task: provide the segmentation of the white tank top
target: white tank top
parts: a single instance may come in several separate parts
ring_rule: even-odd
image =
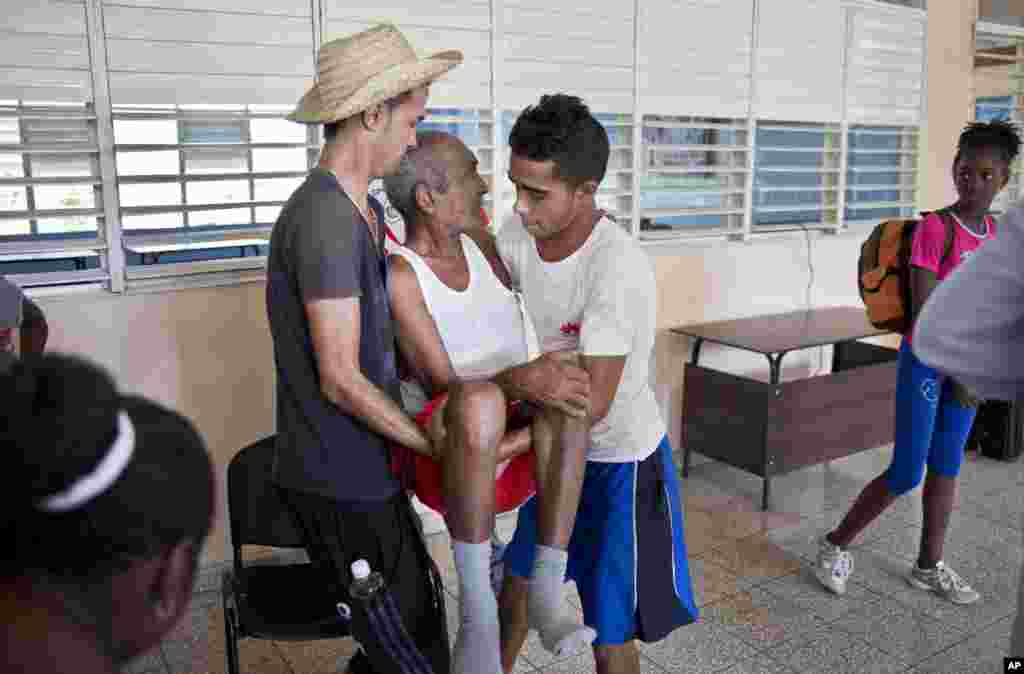
[[[518,294],[506,288],[494,272],[489,262],[472,239],[463,234],[459,239],[469,268],[469,285],[464,291],[453,290],[442,282],[419,255],[406,247],[396,247],[393,252],[408,261],[416,274],[426,306],[434,320],[456,375],[460,379],[486,379],[510,367],[523,363],[539,354],[538,340]],[[421,410],[428,400],[423,388],[416,381],[402,381],[403,405],[408,412],[415,413]]]

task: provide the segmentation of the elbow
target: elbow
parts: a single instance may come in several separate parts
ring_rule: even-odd
[[[321,394],[325,399],[345,412],[349,413],[353,410],[351,402],[353,398],[351,394],[353,387],[352,378],[338,373],[326,372],[321,376],[320,385]]]

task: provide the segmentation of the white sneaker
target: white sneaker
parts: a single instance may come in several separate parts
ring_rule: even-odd
[[[830,543],[824,536],[820,541],[816,569],[816,575],[820,582],[827,588],[839,596],[846,592],[846,583],[853,570],[853,559],[850,553]]]
[[[934,569],[920,569],[916,563],[907,578],[908,584],[919,589],[933,592],[956,604],[971,604],[980,599],[980,594],[968,585],[958,574],[948,567],[940,560]]]

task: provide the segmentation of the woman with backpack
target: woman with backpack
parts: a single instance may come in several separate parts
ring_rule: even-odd
[[[928,473],[923,490],[923,524],[918,560],[906,579],[911,586],[935,593],[957,604],[969,604],[979,600],[979,594],[942,560],[944,543],[965,446],[976,412],[977,403],[961,385],[919,361],[912,351],[911,320],[899,350],[893,459],[889,468],[865,487],[838,527],[824,536],[819,543],[816,574],[824,586],[837,594],[843,594],[854,566],[848,545],[900,496],[920,485],[927,464]],[[927,214],[914,230],[910,254],[910,316],[915,318],[932,290],[981,244],[995,236],[995,222],[987,213],[995,197],[1009,182],[1011,166],[1020,151],[1021,139],[1015,128],[1006,122],[970,123],[960,136],[952,169],[958,200],[949,207]]]

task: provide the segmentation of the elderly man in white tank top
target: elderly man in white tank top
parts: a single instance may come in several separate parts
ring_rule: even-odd
[[[453,655],[454,673],[497,674],[501,673],[497,604],[490,585],[490,537],[496,512],[516,508],[536,493],[541,516],[537,561],[557,565],[567,549],[579,501],[588,432],[584,422],[590,382],[569,353],[538,356],[536,336],[490,235],[481,224],[481,199],[488,187],[477,171],[477,160],[461,141],[447,133],[420,133],[417,148],[408,154],[399,173],[385,180],[388,199],[406,221],[407,241],[390,256],[389,292],[400,352],[413,377],[402,386],[406,409],[433,434],[440,455],[429,458],[395,447],[396,467],[425,504],[444,514],[450,533],[460,587],[460,627]],[[566,610],[561,574],[540,573],[531,588],[530,621],[548,650],[563,655],[586,649],[597,635]]]

